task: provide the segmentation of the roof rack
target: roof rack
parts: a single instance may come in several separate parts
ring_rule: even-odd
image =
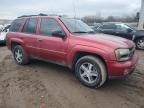
[[[46,14],[41,13],[37,15],[23,15],[17,18],[29,17],[36,16],[49,16]]]
[[[57,16],[62,17],[60,15],[56,15],[52,14],[49,15],[41,13],[37,15],[23,15],[17,18],[29,17],[36,16]]]

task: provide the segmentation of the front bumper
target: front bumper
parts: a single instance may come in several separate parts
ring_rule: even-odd
[[[0,40],[0,44],[5,44],[7,42],[4,40]]]
[[[124,77],[130,74],[135,70],[138,60],[138,57],[136,53],[131,60],[124,62],[111,61],[107,61],[108,72],[109,78],[115,78]]]

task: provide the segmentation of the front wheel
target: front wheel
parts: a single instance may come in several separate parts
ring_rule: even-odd
[[[141,38],[137,40],[136,43],[136,47],[139,49],[143,50],[144,48],[144,38]]]
[[[81,58],[77,61],[77,62],[75,66],[76,75],[80,81],[81,82],[85,85],[89,87],[95,87],[97,88],[103,85],[105,82],[107,78],[107,74],[105,65],[102,60],[97,57],[93,56],[85,56]]]
[[[17,64],[22,65],[23,65],[27,64],[29,60],[28,59],[27,55],[22,46],[18,45],[17,45],[15,46],[14,46],[12,50],[14,58]]]

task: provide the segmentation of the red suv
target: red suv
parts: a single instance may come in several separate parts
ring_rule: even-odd
[[[103,85],[108,78],[122,77],[126,76],[134,71],[138,58],[135,52],[135,46],[133,42],[129,40],[123,39],[125,38],[116,37],[104,34],[100,34],[96,33],[88,26],[80,20],[68,18],[57,16],[24,16],[14,20],[11,26],[10,31],[7,35],[7,40],[6,38],[8,48],[12,51],[15,60],[17,64],[23,65],[28,63],[31,58],[38,59],[51,62],[62,65],[68,67],[73,70],[76,74],[77,78],[85,85],[89,87],[99,87]]]

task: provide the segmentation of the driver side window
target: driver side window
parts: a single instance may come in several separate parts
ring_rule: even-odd
[[[63,29],[61,27],[57,22],[55,19],[49,18],[43,18],[41,19],[40,30],[40,34],[50,36],[54,35],[53,34],[53,32],[60,31],[58,32],[63,32],[64,33]]]
[[[129,29],[121,25],[117,25],[117,30],[125,32],[127,32],[127,29]]]

